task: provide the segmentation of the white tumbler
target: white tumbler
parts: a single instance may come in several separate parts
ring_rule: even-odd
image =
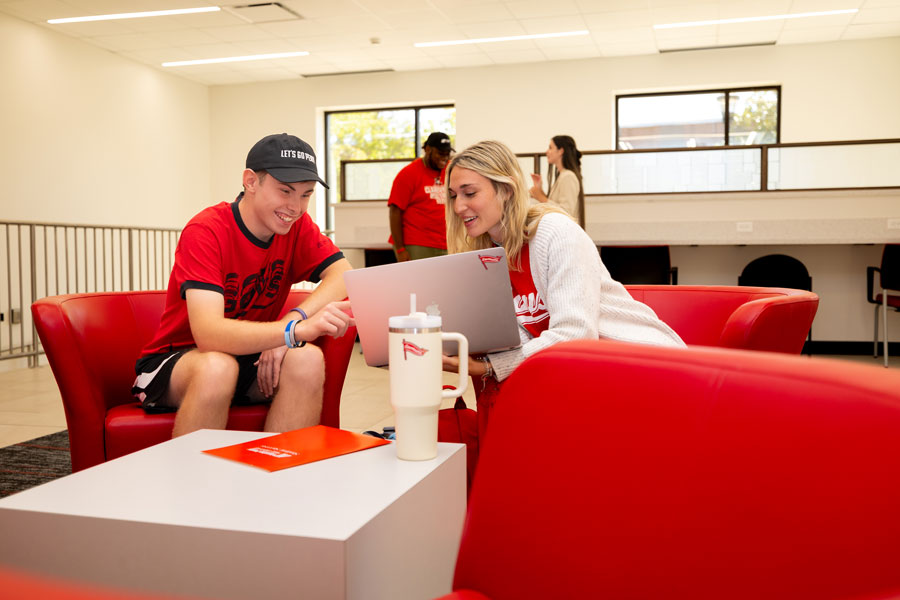
[[[407,460],[430,460],[437,456],[438,413],[443,398],[454,398],[463,394],[466,390],[468,377],[468,340],[460,333],[446,333],[441,331],[441,317],[415,311],[415,299],[413,294],[410,315],[389,317],[389,361],[391,402],[395,415],[396,447],[398,459]],[[442,344],[443,340],[452,340],[458,343],[460,360],[459,380],[455,389],[442,390]]]

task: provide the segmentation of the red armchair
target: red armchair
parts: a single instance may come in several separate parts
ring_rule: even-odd
[[[796,600],[900,598],[900,372],[839,361],[714,348],[671,349],[604,341],[561,343],[530,358],[509,378],[494,411],[471,494],[450,600],[560,598]],[[548,425],[548,397],[565,404]]]
[[[688,345],[700,345],[801,354],[818,306],[818,296],[812,292],[792,289],[737,286],[625,285],[632,297],[650,306],[660,318],[676,331]]]
[[[149,415],[143,411],[130,393],[135,374],[134,363],[141,349],[156,332],[165,303],[165,291],[135,291],[74,294],[49,297],[38,300],[31,306],[35,325],[61,393],[69,433],[73,471],[77,471],[169,439],[174,422],[174,413]],[[323,337],[314,342],[322,348],[327,363],[321,423],[338,427],[341,392],[356,334],[356,327],[351,327],[342,338]],[[227,429],[258,431],[262,429],[268,409],[267,405],[231,407]],[[284,310],[297,306],[309,292],[292,290]]]

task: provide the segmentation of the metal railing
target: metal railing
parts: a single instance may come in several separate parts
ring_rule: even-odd
[[[0,245],[6,258],[0,262],[0,360],[27,358],[29,366],[35,366],[41,350],[31,316],[30,306],[36,299],[52,295],[93,292],[162,289],[166,287],[180,233],[179,229],[27,222],[0,222]]]

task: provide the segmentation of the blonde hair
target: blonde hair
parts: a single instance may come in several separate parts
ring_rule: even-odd
[[[519,255],[524,244],[533,237],[540,219],[546,214],[553,212],[568,214],[554,206],[545,203],[532,206],[523,174],[515,155],[507,146],[497,141],[482,141],[466,149],[452,158],[446,169],[444,187],[446,203],[447,238],[449,253],[455,253],[489,248],[495,246],[487,232],[473,239],[467,235],[463,221],[454,210],[455,199],[451,199],[449,187],[450,177],[454,168],[468,169],[483,176],[491,181],[497,198],[501,205],[501,218],[500,227],[503,238],[502,246],[506,252],[510,269],[519,271]]]

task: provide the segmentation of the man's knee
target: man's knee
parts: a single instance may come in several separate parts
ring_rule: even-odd
[[[281,378],[291,380],[293,384],[322,387],[324,383],[325,371],[325,364],[323,352],[317,345],[307,344],[306,346],[288,351],[284,360]]]
[[[178,376],[184,381],[183,389],[188,390],[203,391],[199,394],[190,394],[205,398],[209,401],[221,400],[230,402],[235,390],[239,373],[239,366],[235,357],[229,354],[220,352],[202,352],[194,350],[186,357],[188,360],[179,361],[184,363],[185,371]],[[176,369],[183,365],[179,364]]]

